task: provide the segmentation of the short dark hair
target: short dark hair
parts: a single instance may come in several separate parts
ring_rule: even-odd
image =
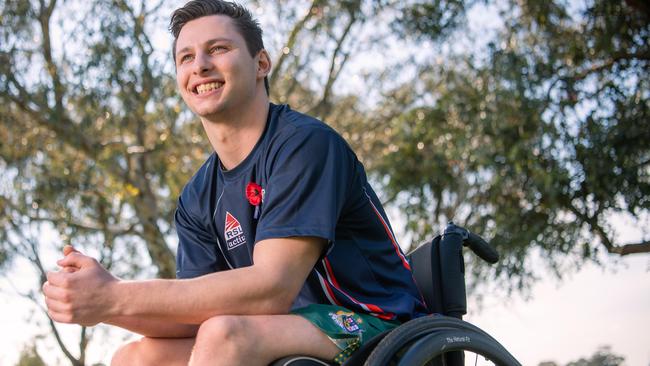
[[[224,15],[230,17],[233,21],[235,27],[244,39],[249,53],[253,57],[264,48],[262,37],[262,30],[257,20],[253,18],[251,12],[242,5],[232,2],[220,0],[191,0],[182,7],[175,10],[172,14],[169,29],[174,38],[172,48],[172,54],[175,64],[176,60],[176,45],[179,34],[184,25],[190,21],[206,16],[215,15]],[[269,94],[269,83],[266,76],[264,81],[267,94]]]

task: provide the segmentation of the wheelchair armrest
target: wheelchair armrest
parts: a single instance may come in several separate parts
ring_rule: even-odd
[[[415,282],[423,297],[427,307],[430,313],[443,313],[439,273],[440,273],[439,254],[438,248],[440,240],[439,236],[432,240],[418,247],[408,255]]]
[[[430,313],[436,313],[454,317],[461,319],[467,310],[464,265],[462,254],[463,237],[459,233],[452,231],[435,237],[433,240],[422,245],[409,254],[409,258],[414,278]]]

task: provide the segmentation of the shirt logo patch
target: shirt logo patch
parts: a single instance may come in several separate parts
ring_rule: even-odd
[[[233,215],[226,211],[225,228],[225,237],[228,251],[246,243],[246,239],[242,228],[239,222]]]
[[[363,331],[360,327],[359,324],[363,322],[363,321],[360,317],[354,318],[355,313],[351,313],[342,311],[338,311],[335,313],[329,312],[330,318],[340,327],[347,332],[350,333],[362,332]]]

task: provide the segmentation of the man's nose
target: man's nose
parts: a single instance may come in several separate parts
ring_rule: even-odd
[[[204,52],[198,52],[195,57],[195,66],[194,64],[195,70],[193,71],[197,74],[202,74],[211,70],[213,67],[212,63],[210,62],[209,55]]]

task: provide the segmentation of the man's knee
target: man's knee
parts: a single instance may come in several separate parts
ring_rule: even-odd
[[[138,352],[137,348],[138,348],[137,342],[130,342],[119,347],[117,351],[113,355],[111,362],[111,366],[123,366],[133,363]]]
[[[111,361],[111,366],[143,365],[160,365],[157,355],[158,354],[152,345],[150,339],[144,337],[142,339],[122,345],[114,354]]]
[[[248,339],[247,333],[249,333],[247,322],[244,316],[215,316],[202,323],[198,331],[196,339],[197,344],[217,344],[220,346],[232,344],[236,344],[240,347],[244,345],[243,343]]]

